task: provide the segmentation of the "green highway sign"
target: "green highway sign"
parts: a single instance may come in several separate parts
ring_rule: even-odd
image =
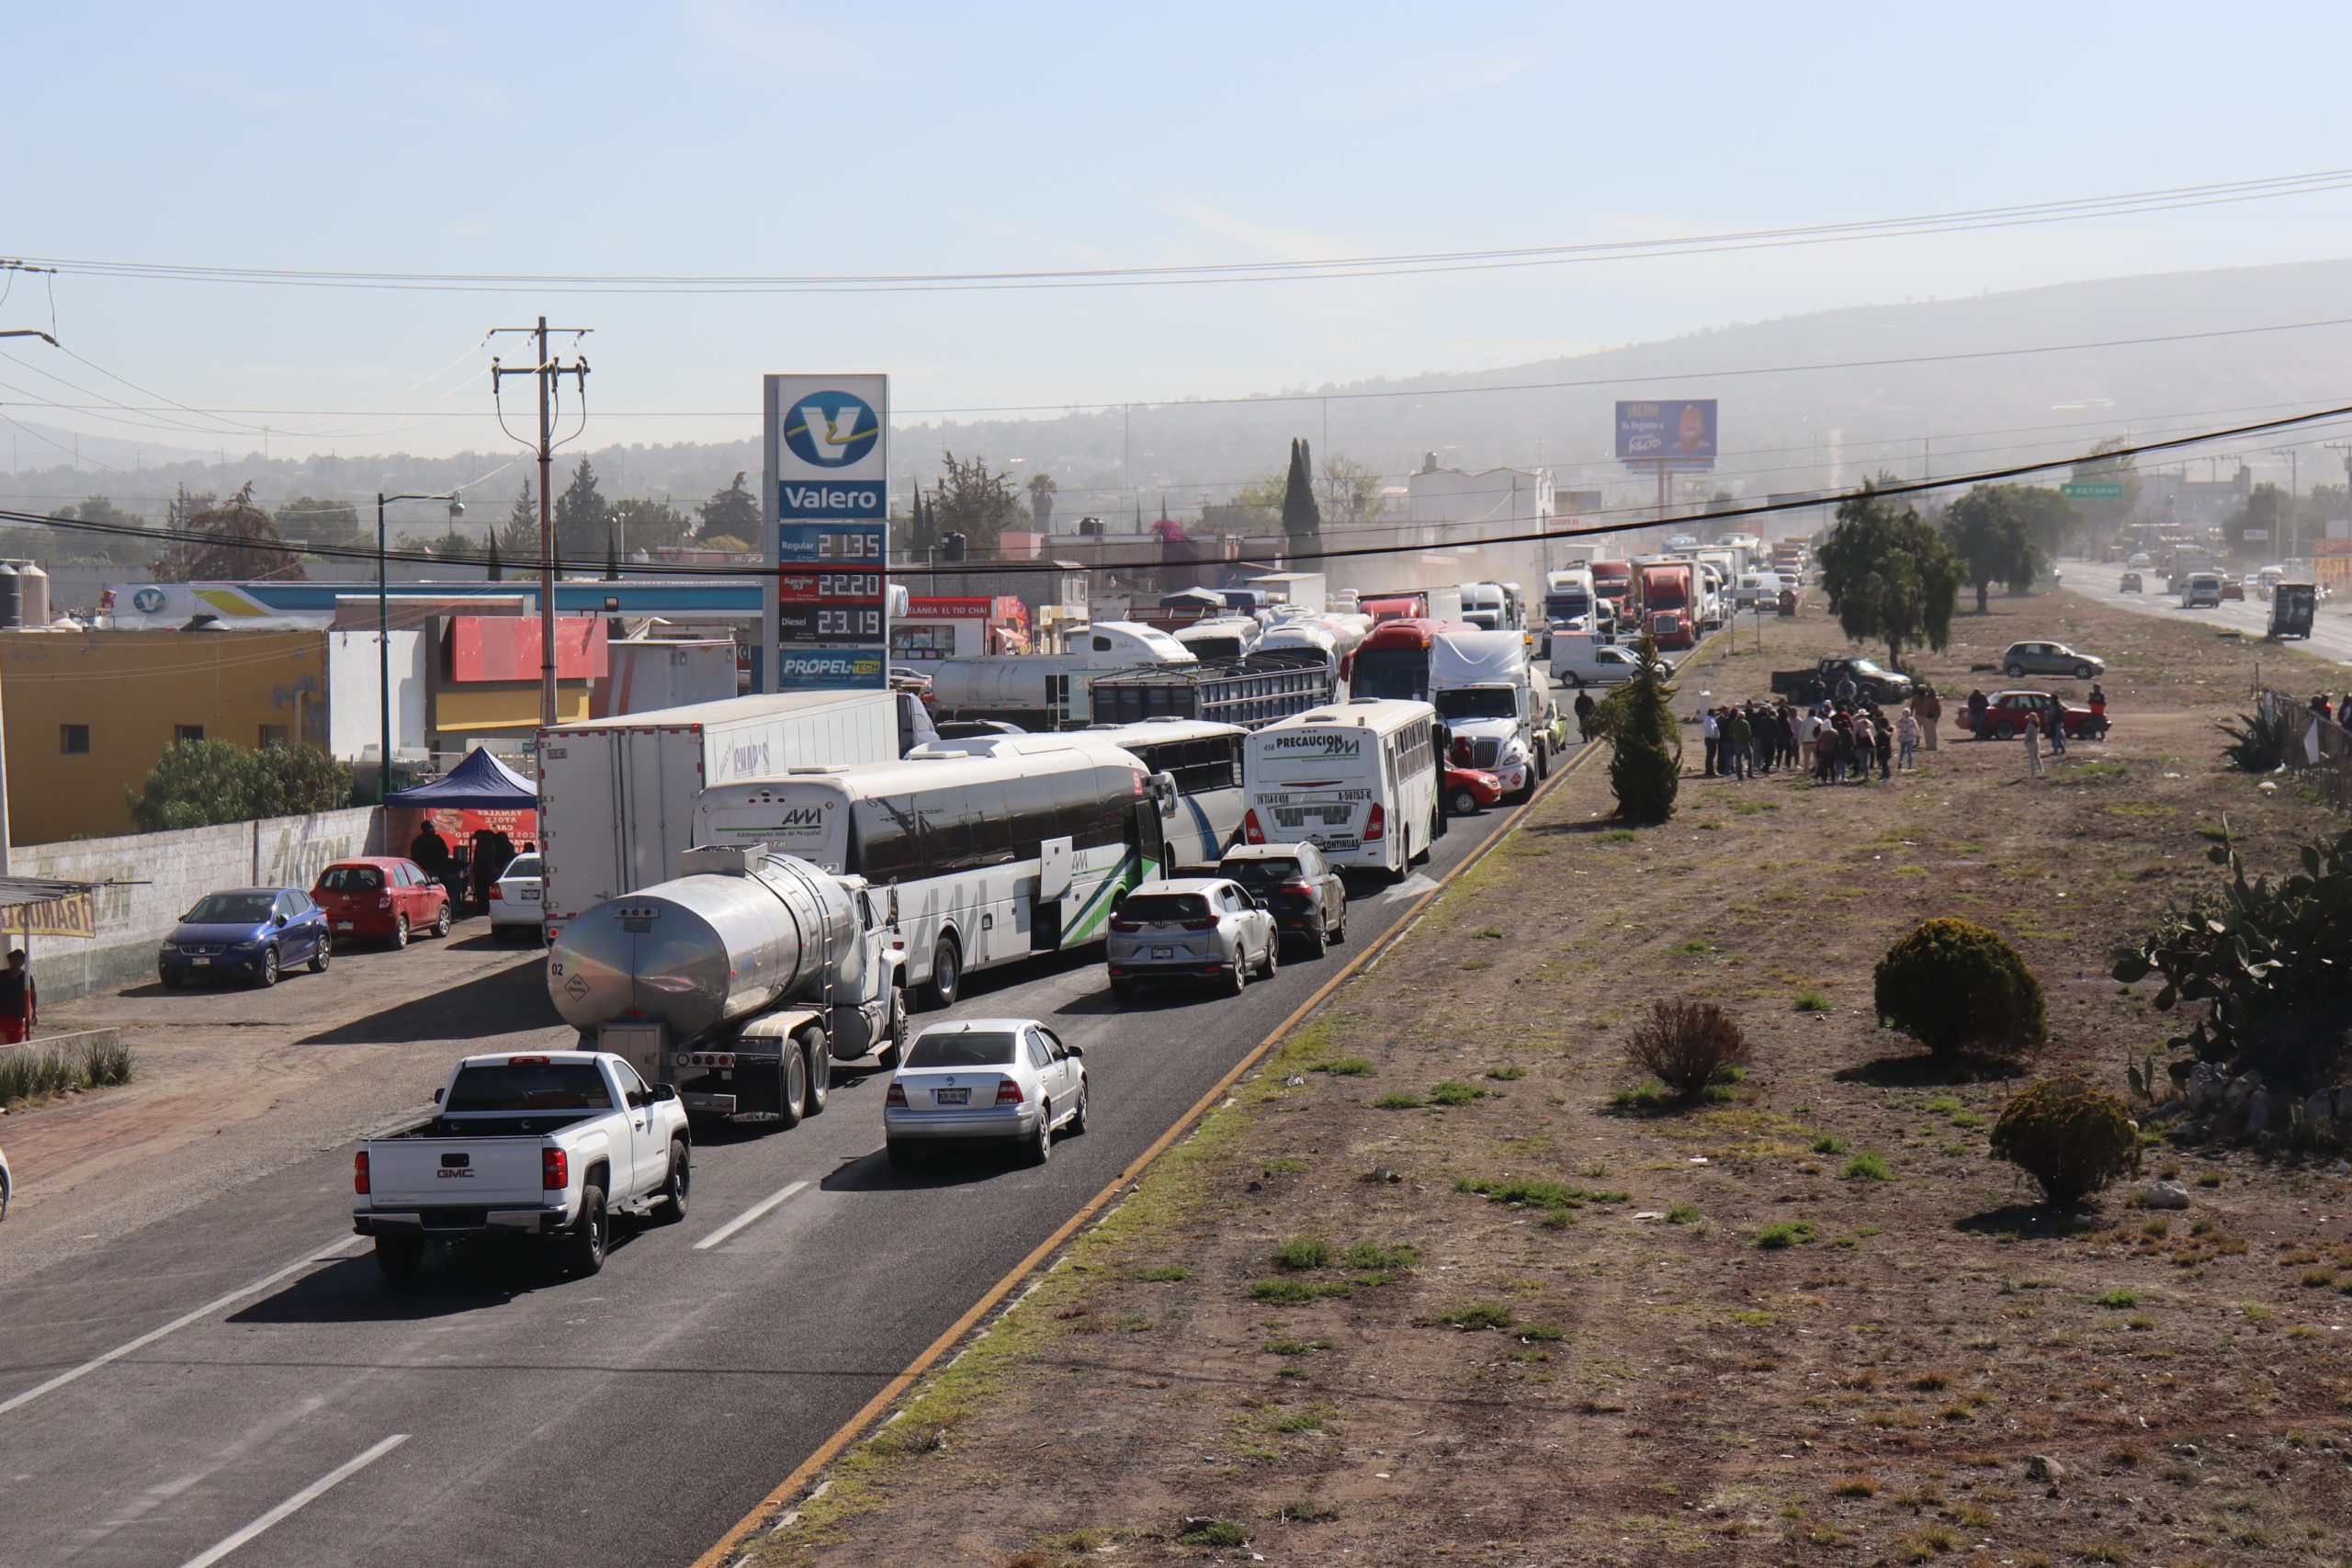
[[[2120,482],[2069,482],[2060,486],[2064,494],[2074,500],[2120,500],[2125,496],[2125,486]]]

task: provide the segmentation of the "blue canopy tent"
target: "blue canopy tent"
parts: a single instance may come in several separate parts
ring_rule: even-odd
[[[385,799],[386,807],[441,810],[537,810],[537,788],[485,750],[477,747],[444,777],[423,784],[391,792]]]
[[[459,904],[466,901],[473,857],[473,837],[479,829],[504,833],[516,848],[537,838],[537,788],[486,750],[477,747],[443,778],[391,793],[386,798],[385,851],[392,854],[407,854],[424,824],[431,823],[449,844],[449,860],[439,874]],[[486,896],[476,887],[476,899]]]

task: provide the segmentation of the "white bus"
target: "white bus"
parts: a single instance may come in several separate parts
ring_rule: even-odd
[[[1250,731],[1234,725],[1170,716],[1044,735],[992,735],[932,741],[915,749],[910,756],[994,755],[1015,751],[1035,754],[1078,747],[1114,750],[1137,761],[1148,775],[1167,775],[1174,791],[1161,801],[1167,864],[1173,870],[1215,868],[1227,849],[1241,840],[1245,807],[1243,745]]]
[[[909,979],[933,1006],[951,1006],[967,974],[1102,940],[1110,909],[1128,890],[1164,874],[1160,804],[1138,762],[1111,748],[1070,748],[1053,751],[924,757],[881,764],[793,769],[782,777],[706,789],[695,807],[695,842],[706,845],[765,846],[896,891]]]
[[[1439,825],[1435,710],[1424,702],[1364,698],[1308,711],[1250,734],[1247,744],[1245,838],[1249,843],[1308,842],[1339,865],[1381,869],[1396,878],[1427,854]]]

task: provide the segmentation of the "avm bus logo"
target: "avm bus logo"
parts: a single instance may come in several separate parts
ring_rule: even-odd
[[[804,398],[787,416],[783,434],[789,451],[802,462],[821,468],[841,468],[856,463],[873,453],[881,431],[875,411],[861,399],[844,391],[821,391]]]

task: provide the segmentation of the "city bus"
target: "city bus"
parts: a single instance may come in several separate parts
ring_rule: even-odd
[[[925,756],[885,763],[796,768],[776,778],[713,786],[698,796],[695,814],[696,844],[767,848],[897,891],[899,928],[906,945],[908,981],[932,1007],[952,1006],[967,975],[1039,954],[1101,942],[1110,909],[1128,890],[1165,874],[1161,802],[1140,762],[1112,747],[1097,745],[1048,750]]]
[[[1247,741],[1245,839],[1250,843],[1312,842],[1339,866],[1377,869],[1396,879],[1427,853],[1439,827],[1436,712],[1425,702],[1359,698],[1306,713],[1252,733]]]

